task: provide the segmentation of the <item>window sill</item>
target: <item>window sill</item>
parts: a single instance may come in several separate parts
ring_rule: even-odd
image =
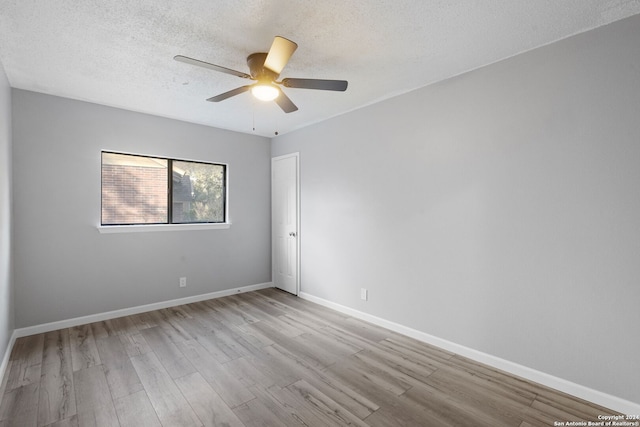
[[[119,233],[144,232],[155,232],[178,231],[212,230],[213,229],[229,229],[232,223],[203,223],[201,224],[159,224],[137,225],[129,225],[97,226],[98,231],[102,234]]]

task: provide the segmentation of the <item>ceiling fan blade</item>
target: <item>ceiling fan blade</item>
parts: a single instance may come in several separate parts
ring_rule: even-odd
[[[207,101],[212,102],[219,102],[229,98],[245,92],[249,90],[253,85],[246,85],[218,95],[207,99]]]
[[[294,88],[313,89],[319,90],[342,91],[346,91],[349,82],[342,80],[330,80],[310,79],[290,78],[286,78],[282,80],[282,84],[286,87]]]
[[[206,68],[216,71],[237,76],[243,78],[252,78],[249,74],[238,71],[224,67],[191,58],[185,56],[179,55],[174,56],[174,60],[181,62]]]
[[[279,97],[275,98],[275,101],[282,110],[286,113],[290,113],[298,110],[298,107],[283,93],[285,92],[280,91]]]
[[[274,72],[278,75],[281,73],[292,55],[297,48],[297,44],[294,42],[280,36],[276,36],[268,53],[264,63],[264,67]]]

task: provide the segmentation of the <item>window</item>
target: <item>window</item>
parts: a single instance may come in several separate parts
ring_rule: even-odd
[[[110,152],[103,151],[101,172],[102,182],[101,198],[102,196],[101,225],[181,224],[204,223],[226,223],[226,165]]]

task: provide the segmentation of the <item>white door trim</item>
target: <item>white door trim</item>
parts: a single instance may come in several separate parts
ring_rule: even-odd
[[[301,291],[301,279],[300,262],[301,256],[300,252],[301,244],[300,246],[301,233],[300,210],[300,167],[299,152],[295,152],[289,154],[273,157],[271,158],[272,174],[271,180],[273,184],[273,163],[276,161],[293,157],[296,159],[296,228],[297,226],[296,235],[296,290],[295,295],[299,295]],[[274,270],[275,272],[275,257],[273,256],[275,249],[274,237],[272,234],[272,283],[275,283]]]

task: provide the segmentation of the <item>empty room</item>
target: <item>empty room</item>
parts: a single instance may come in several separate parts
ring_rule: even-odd
[[[640,2],[635,0],[475,1],[148,1],[0,0],[0,426],[39,427],[129,426],[640,426]]]

